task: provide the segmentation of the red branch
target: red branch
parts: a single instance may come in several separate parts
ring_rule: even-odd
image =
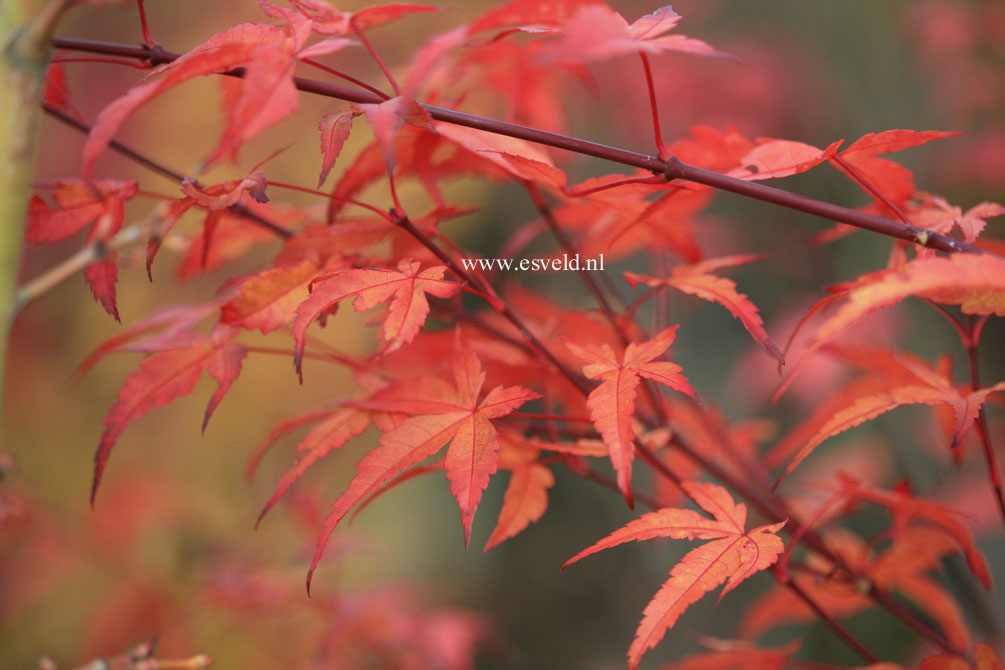
[[[420,103],[433,119],[498,134],[505,135],[650,171],[669,180],[679,179],[702,184],[791,209],[815,215],[945,252],[989,253],[973,245],[942,234],[754,182],[750,182],[686,164],[673,157],[665,161],[657,157],[590,141],[426,104]],[[95,53],[146,60],[155,65],[171,62],[183,55],[157,46],[152,48],[77,39],[55,38],[52,44],[60,49]],[[384,100],[372,92],[294,76],[294,85],[302,91],[362,104],[378,104]],[[234,76],[243,76],[243,70],[226,73]]]

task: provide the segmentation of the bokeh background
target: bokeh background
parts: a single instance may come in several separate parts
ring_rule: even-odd
[[[335,539],[308,601],[301,585],[320,519],[377,436],[372,430],[314,468],[256,532],[254,519],[292,455],[293,441],[281,443],[250,483],[243,478],[243,463],[259,439],[280,419],[350,392],[349,375],[333,367],[310,366],[303,386],[297,384],[288,356],[252,356],[203,436],[198,427],[211,384],[133,424],[118,442],[95,509],[87,507],[94,448],[120,384],[139,362],[133,355],[108,358],[83,379],[73,379],[74,369],[98,344],[122,330],[93,301],[81,277],[73,277],[22,310],[13,329],[3,422],[4,479],[0,484],[0,668],[31,668],[46,654],[66,668],[121,650],[157,633],[164,658],[210,653],[222,668],[309,668],[327,638],[359,645],[365,631],[401,631],[400,640],[478,638],[477,668],[617,668],[622,661],[643,608],[683,549],[668,541],[634,545],[603,553],[559,575],[558,568],[569,556],[634,517],[613,493],[558,469],[547,515],[523,534],[489,552],[480,551],[498,513],[505,474],[494,480],[479,511],[470,550],[464,549],[455,504],[441,475],[414,480],[377,501]],[[735,126],[746,136],[795,139],[818,146],[890,128],[961,130],[967,133],[896,156],[916,173],[918,186],[963,207],[1005,197],[1005,5],[996,0],[846,0],[842,2],[685,0],[673,4],[684,19],[678,29],[739,57],[740,63],[668,55],[654,61],[665,136],[684,137],[692,125]],[[860,232],[821,248],[805,244],[827,221],[721,195],[702,221],[699,235],[710,255],[740,251],[768,252],[774,257],[731,274],[762,309],[771,337],[781,342],[824,286],[883,265],[890,243]],[[887,486],[908,475],[916,488],[967,511],[994,567],[1003,565],[1005,550],[974,443],[960,471],[953,469],[926,409],[904,409],[826,444],[807,471],[819,476],[843,468]],[[772,364],[724,310],[683,299],[671,304],[671,318],[684,324],[673,353],[704,398],[734,420],[766,415],[780,431],[806,415],[840,373],[822,364],[775,409],[767,404],[778,378]],[[570,77],[559,80],[569,132],[610,144],[650,151],[650,127],[644,81],[635,58],[590,67],[595,87]],[[188,82],[140,111],[124,128],[119,138],[181,171],[193,171],[221,131],[216,79]],[[148,283],[141,261],[120,270],[119,305],[125,326],[160,307],[206,299],[226,280],[256,270],[277,248],[266,246],[243,260],[182,282],[176,279],[181,252],[165,248]],[[316,120],[343,103],[304,96],[297,114],[244,147],[239,165],[215,168],[205,181],[234,178],[279,146],[290,146],[269,164],[270,176],[311,187],[320,168]],[[252,0],[149,0],[147,9],[155,37],[170,49],[186,50],[240,21],[266,21]],[[490,255],[508,233],[535,216],[516,188],[471,179],[450,184],[450,194],[482,211],[448,228],[463,247]],[[766,574],[741,587],[716,607],[712,596],[695,605],[646,661],[653,665],[695,652],[700,636],[733,637],[741,612],[772,583]],[[953,351],[959,376],[966,370],[953,332],[923,305],[907,304],[870,321],[860,334],[877,344],[896,342],[929,358]],[[415,16],[371,34],[387,61],[403,67],[424,38],[477,16],[489,3],[466,1],[441,14]],[[88,120],[143,74],[135,69],[96,63],[66,64],[73,105]],[[135,44],[141,41],[134,5],[96,2],[72,10],[59,34]],[[77,174],[82,136],[48,118],[43,123],[36,176],[39,182]],[[918,652],[909,633],[880,613],[853,617],[848,626],[884,656],[910,664]],[[973,623],[980,636],[993,638],[1005,618],[1001,596],[979,594],[952,563],[941,579],[980,615]],[[823,168],[785,182],[785,187],[853,207],[867,203],[857,188],[832,170]],[[856,659],[822,627],[788,627],[763,637],[768,645],[803,636],[805,657],[850,664]],[[358,315],[340,314],[323,337],[348,353],[369,353],[375,334]],[[25,249],[21,276],[34,277],[80,248],[81,238]],[[1005,329],[993,319],[984,337],[983,380],[1005,379]],[[589,297],[569,277],[536,275],[517,278],[574,306],[589,307]],[[99,162],[99,175],[121,178],[138,175],[144,188],[174,194],[175,186],[109,153]],[[362,50],[339,55],[339,66],[368,81],[383,81]],[[576,178],[602,174],[610,168],[593,160],[564,157],[563,166]],[[357,123],[336,173],[372,138],[365,124]],[[631,21],[657,6],[618,0],[610,4]],[[991,406],[992,429],[1003,444],[1002,410]],[[857,520],[864,534],[880,529],[881,517]],[[149,212],[142,203],[128,210],[137,220]],[[289,348],[288,339],[276,335],[270,345]],[[998,238],[1001,221],[993,221],[987,235]],[[290,194],[289,202],[311,204],[309,197]],[[366,197],[387,204],[377,188]]]

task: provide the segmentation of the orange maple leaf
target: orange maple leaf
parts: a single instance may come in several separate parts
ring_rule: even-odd
[[[990,394],[1005,390],[1005,381],[967,393],[962,392],[954,386],[951,380],[908,357],[895,356],[903,369],[900,374],[910,373],[902,383],[885,388],[880,387],[873,393],[848,395],[845,406],[836,410],[806,441],[779,478],[778,483],[790,473],[824,441],[856,426],[902,406],[919,404],[930,405],[948,404],[955,415],[951,447],[958,446],[973,426],[981,407]]]
[[[540,450],[537,445],[517,435],[501,433],[499,466],[512,471],[497,523],[484,548],[487,551],[524,530],[529,524],[540,519],[548,505],[547,490],[555,484],[554,476],[549,468],[538,461],[538,454]]]
[[[728,279],[709,274],[716,269],[744,263],[760,257],[756,255],[739,255],[711,259],[687,266],[675,266],[670,277],[663,278],[653,277],[632,272],[625,272],[624,276],[634,289],[639,282],[651,287],[670,286],[690,295],[721,304],[740,320],[751,335],[775,359],[784,365],[784,358],[777,347],[768,336],[758,309],[747,296],[738,292],[736,283]]]
[[[385,344],[384,351],[389,352],[412,340],[422,326],[429,311],[427,293],[443,298],[451,297],[460,289],[461,284],[442,279],[446,266],[430,267],[420,272],[418,262],[404,258],[398,265],[398,271],[386,269],[355,269],[338,271],[317,281],[309,298],[298,307],[293,329],[295,340],[295,365],[300,377],[306,330],[315,318],[330,311],[341,300],[352,297],[355,311],[365,311],[390,300],[387,316],[381,329],[381,336]]]
[[[581,346],[564,337],[563,339],[568,350],[587,364],[581,369],[589,379],[601,379],[602,383],[591,391],[587,400],[593,422],[608,448],[612,463],[617,473],[618,487],[632,506],[631,478],[635,436],[632,424],[635,407],[636,389],[643,377],[659,382],[673,389],[697,398],[696,392],[681,373],[681,366],[668,362],[653,362],[655,358],[663,354],[674,340],[678,325],[664,330],[647,342],[629,344],[620,359],[607,344]]]
[[[294,320],[297,307],[307,298],[309,282],[316,277],[318,270],[315,264],[307,260],[295,265],[271,268],[244,280],[239,287],[239,294],[221,307],[221,323],[250,330],[259,329],[263,333],[268,333]]]
[[[472,521],[483,492],[498,467],[499,438],[491,420],[504,416],[525,403],[540,397],[537,393],[518,386],[496,387],[482,396],[485,373],[477,357],[462,338],[459,329],[455,335],[455,351],[452,361],[453,385],[437,377],[429,377],[407,384],[411,390],[421,392],[421,397],[405,398],[378,394],[369,402],[355,403],[359,407],[387,412],[402,412],[414,415],[381,436],[378,447],[367,454],[357,465],[357,474],[335,502],[324,523],[307,577],[308,593],[313,573],[336,526],[353,507],[377,491],[387,482],[414,465],[434,455],[449,442],[443,462],[451,490],[460,508],[465,546],[469,544]]]
[[[663,537],[674,539],[706,539],[711,541],[689,552],[671,570],[670,577],[644,610],[644,615],[628,653],[628,668],[637,668],[642,655],[657,644],[687,608],[707,593],[725,582],[720,598],[756,572],[766,569],[776,561],[784,546],[776,532],[785,525],[785,521],[745,531],[747,506],[734,502],[726,490],[714,484],[690,481],[682,484],[683,491],[715,519],[709,519],[692,510],[667,508],[646,514],[572,557],[564,564],[563,568],[593,553],[627,542]]]
[[[824,298],[811,308],[810,313],[843,298],[841,305],[833,315],[820,325],[802,357],[774,394],[776,399],[787,389],[812,355],[844,330],[871,312],[893,305],[911,296],[922,298],[945,304],[958,305],[964,314],[992,314],[1005,317],[1005,260],[989,254],[981,255],[960,253],[947,257],[919,258],[897,266],[870,273],[839,287],[841,292]]]
[[[95,468],[90,501],[93,505],[107,461],[115,442],[128,425],[155,407],[164,406],[193,390],[205,371],[219,383],[206,408],[203,421],[203,432],[216,407],[239,375],[247,349],[233,340],[238,331],[221,325],[210,336],[191,344],[154,353],[143,360],[139,370],[128,377],[119,392],[118,399],[104,419],[104,428],[95,457]]]

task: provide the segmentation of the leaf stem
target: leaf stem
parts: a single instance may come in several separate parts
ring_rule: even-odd
[[[643,67],[649,96],[653,126],[655,144],[657,148],[659,157],[664,160],[670,156],[663,139],[660,125],[658,105],[652,73],[648,56],[645,52],[640,51],[639,54]]]
[[[397,82],[386,65],[381,57],[365,34],[365,31],[362,30],[351,20],[352,29],[356,35],[382,71],[394,91],[396,96],[400,94],[400,89]]]
[[[863,175],[851,164],[838,154],[836,152],[831,159],[846,172],[868,192],[885,205],[889,209],[894,212],[901,221],[906,224],[912,226],[914,225],[902,210]]]
[[[376,88],[352,76],[323,64],[313,59],[303,58],[300,61],[356,85],[381,97],[385,100],[390,99],[388,95]]]
[[[148,47],[152,48],[157,45],[150,32],[145,11],[144,0],[137,0],[138,10],[142,33],[145,43]]]
[[[988,468],[991,487],[1004,523],[1005,523],[1005,494],[994,448],[991,440],[991,436],[984,407],[982,403],[975,421],[978,434],[980,438]],[[978,357],[978,350],[980,334],[988,316],[984,316],[977,320],[971,315],[967,315],[967,322],[969,334],[966,345],[971,377],[972,392],[980,388]]]
[[[394,220],[383,210],[377,207],[352,198],[340,196],[310,188],[288,183],[271,180],[266,180],[266,184],[273,187],[287,189],[343,202],[357,206],[368,210],[378,215],[390,223]]]

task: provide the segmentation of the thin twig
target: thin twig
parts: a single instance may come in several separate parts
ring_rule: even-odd
[[[143,242],[141,226],[133,225],[122,230],[112,239],[101,244],[89,244],[17,289],[12,306],[12,313],[16,314],[26,305],[54,288],[71,277],[84,270],[88,265],[101,259],[107,250],[117,250]]]
[[[786,586],[805,603],[809,606],[819,619],[825,623],[838,637],[852,648],[865,660],[871,664],[879,662],[879,658],[869,650],[850,633],[847,629],[825,610],[804,590],[793,580],[775,570],[776,577],[780,583]]]
[[[185,176],[134,150],[128,146],[113,139],[109,144],[110,148],[133,161],[174,182],[181,182],[185,180]],[[241,204],[235,204],[228,208],[233,214],[245,218],[285,239],[294,235],[291,231],[273,222],[258,214]],[[77,120],[61,111],[43,103],[42,106],[45,112],[80,132],[89,133],[91,129],[89,125]]]

